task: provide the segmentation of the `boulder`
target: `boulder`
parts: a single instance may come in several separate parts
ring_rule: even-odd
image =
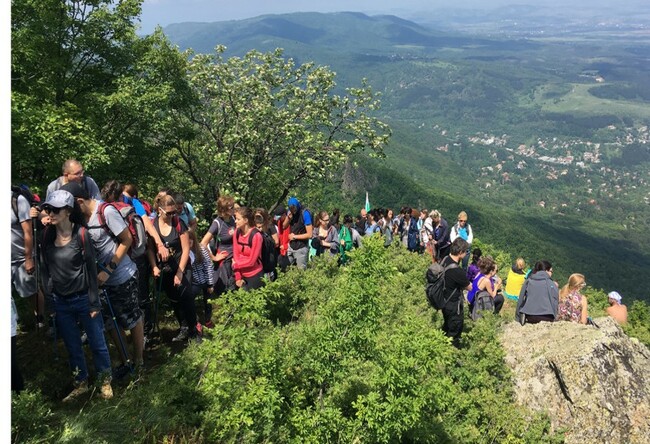
[[[530,324],[522,326],[515,322],[505,325],[502,340],[506,353],[506,363],[513,373],[517,402],[535,411],[545,412],[549,415],[554,431],[564,431],[566,443],[650,443],[650,350],[636,339],[628,337],[613,319],[604,317],[593,320],[597,326],[565,322]]]

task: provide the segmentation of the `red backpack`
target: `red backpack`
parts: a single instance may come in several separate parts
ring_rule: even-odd
[[[131,259],[137,259],[145,254],[147,245],[147,240],[145,227],[142,219],[135,211],[134,207],[124,202],[113,202],[111,203],[101,202],[98,207],[97,212],[100,225],[115,241],[119,243],[119,239],[113,234],[107,225],[104,213],[107,206],[112,206],[118,210],[126,224],[132,237],[132,243],[129,249],[128,253]]]

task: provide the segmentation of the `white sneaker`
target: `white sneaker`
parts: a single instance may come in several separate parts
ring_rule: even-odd
[[[186,340],[188,337],[188,327],[181,327],[179,332],[177,336],[172,339],[173,342],[180,342]]]

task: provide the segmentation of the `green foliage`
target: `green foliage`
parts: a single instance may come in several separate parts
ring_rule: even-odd
[[[18,395],[12,393],[11,404],[11,430],[12,442],[34,443],[41,442],[49,442],[53,438],[54,424],[57,417],[52,411],[48,402],[40,392],[28,390],[24,390]]]
[[[644,344],[650,348],[650,305],[644,301],[634,301],[628,311],[628,324],[623,326],[625,333],[632,337],[635,337]]]
[[[229,194],[250,206],[271,206],[282,201],[299,186],[312,186],[332,177],[350,154],[368,149],[372,155],[381,156],[389,134],[388,126],[369,114],[380,107],[376,95],[366,83],[357,88],[348,88],[345,95],[333,94],[335,73],[328,68],[309,63],[297,66],[293,60],[284,58],[281,50],[265,53],[251,51],[242,57],[223,58],[225,47],[217,47],[215,54],[196,54],[189,63],[188,78],[199,104],[184,114],[186,125],[194,133],[177,137],[172,158],[175,164],[199,190],[203,205],[208,209],[220,194]]]

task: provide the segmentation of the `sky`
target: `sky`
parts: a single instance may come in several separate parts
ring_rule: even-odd
[[[596,8],[613,4],[610,0],[440,0],[288,0],[144,0],[141,24],[141,33],[151,33],[157,24],[164,26],[174,23],[193,21],[198,22],[213,22],[243,19],[266,14],[275,14],[295,12],[326,12],[349,11],[365,12],[370,15],[383,14],[390,14],[412,19],[419,11],[432,11],[444,9],[490,9],[511,4],[532,4],[538,6],[568,6],[579,8]],[[615,2],[617,6],[626,6],[640,5],[649,0],[619,0]]]

